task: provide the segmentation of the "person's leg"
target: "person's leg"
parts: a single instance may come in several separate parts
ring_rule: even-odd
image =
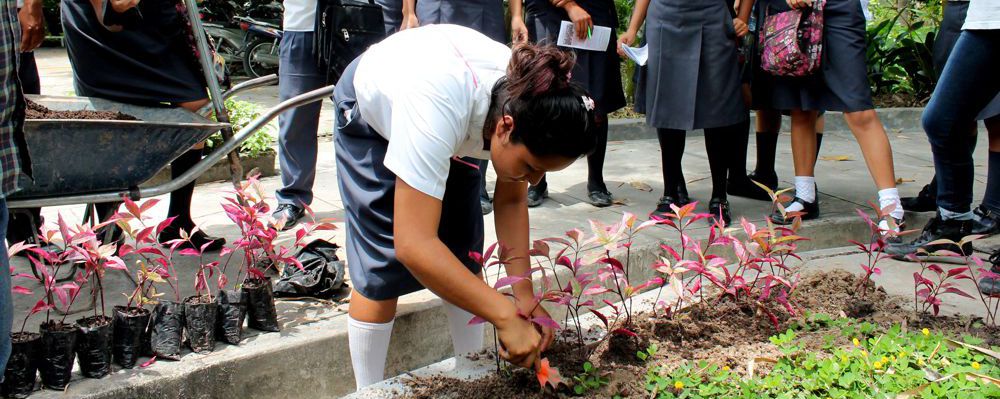
[[[931,145],[937,175],[943,177],[937,180],[938,188],[937,195],[938,215],[928,223],[919,237],[909,244],[891,245],[886,252],[897,258],[904,257],[921,249],[930,252],[946,249],[956,252],[968,253],[973,249],[968,244],[958,247],[951,245],[940,246],[931,243],[943,238],[957,241],[971,233],[973,213],[971,209],[974,167],[972,155],[968,150],[971,138],[965,128],[1000,90],[1000,75],[994,73],[1000,66],[1000,31],[963,31],[946,65],[922,118],[923,126]]]
[[[31,229],[32,222],[37,227],[41,225],[42,221],[40,214],[42,208],[29,208],[17,213],[9,212],[8,217],[8,223],[6,231],[6,238],[12,243],[24,241],[29,243],[34,242],[34,237],[38,232]],[[20,53],[20,62],[18,65],[18,78],[20,81],[22,90],[24,94],[40,94],[40,80],[36,62],[33,52]]]
[[[756,160],[755,169],[750,178],[767,186],[772,189],[776,189],[778,181],[775,169],[775,159],[776,149],[781,123],[781,116],[780,112],[773,110],[758,110],[756,113],[757,117],[756,124]]]
[[[367,298],[356,291],[352,290],[350,299],[348,333],[350,354],[356,382],[356,388],[360,389],[383,380],[388,351],[396,309],[397,299],[376,301]]]
[[[862,111],[844,113],[844,117],[860,146],[870,173],[878,189],[879,204],[882,209],[893,208],[889,213],[894,219],[903,220],[904,213],[896,185],[891,147],[886,132],[874,109]]]
[[[13,307],[11,291],[11,273],[9,273],[9,261],[7,253],[7,247],[1,243],[6,239],[5,235],[7,228],[7,218],[8,212],[5,199],[0,199],[0,271],[0,313],[0,381],[3,381],[3,374],[11,349],[11,341],[10,336],[13,320]]]
[[[279,204],[274,215],[287,220],[284,226],[285,231],[290,228],[303,216],[302,205],[310,205],[313,198],[313,189],[316,173],[317,151],[317,135],[322,102],[314,102],[285,111],[279,117],[278,152],[281,174],[282,187],[274,193]],[[326,78],[316,66],[313,48],[313,32],[287,32],[280,42],[279,101],[284,101],[297,95],[324,87]],[[288,205],[296,207],[291,209]]]
[[[444,310],[448,319],[449,329],[452,338],[454,353],[460,360],[462,355],[478,351],[482,349],[484,341],[485,324],[481,323],[469,325],[474,315],[446,301],[442,301]]]
[[[1000,116],[995,116],[990,118],[986,119],[985,124],[989,137],[989,154],[987,184],[986,190],[981,204],[994,213],[1000,213]]]
[[[815,128],[816,134],[816,155],[815,159],[818,160],[822,145],[823,135],[825,128],[825,113],[820,112],[816,120]]]
[[[713,186],[711,198],[709,204],[709,213],[715,217],[721,217],[726,227],[731,223],[731,212],[727,197],[727,185],[728,181],[727,172],[732,163],[728,158],[732,156],[734,151],[739,152],[739,143],[735,144],[729,141],[735,137],[748,137],[747,131],[748,125],[745,121],[733,125],[717,128],[705,129],[705,144],[709,162]],[[744,143],[744,153],[746,148]]]
[[[663,196],[676,199],[678,192],[678,186],[683,184],[682,169],[681,163],[685,147],[686,137],[686,132],[681,130],[673,129],[657,129],[657,133],[661,156],[661,166],[663,181]]]
[[[491,213],[493,209],[492,202],[486,184],[486,175],[489,164],[489,160],[479,160],[478,162],[480,173],[480,201],[481,211],[483,215]]]
[[[797,197],[809,203],[814,203],[816,199],[815,182],[816,146],[816,136],[815,131],[817,112],[811,111],[793,110],[791,113],[792,147],[795,176],[795,191]],[[792,204],[787,211],[801,211],[799,204]]]
[[[613,199],[605,184],[603,170],[606,154],[608,135],[608,125],[607,114],[600,114],[596,115],[598,136],[597,146],[592,154],[587,157],[588,173],[587,191],[591,204],[598,207],[603,207],[612,205]]]

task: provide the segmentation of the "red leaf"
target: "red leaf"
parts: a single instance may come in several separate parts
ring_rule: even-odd
[[[185,248],[180,251],[179,254],[183,256],[200,256],[201,252],[197,249],[193,248]]]
[[[531,322],[539,325],[544,327],[548,327],[554,329],[560,329],[559,324],[550,318],[546,317],[535,317],[530,320]]]
[[[20,286],[15,286],[12,288],[12,292],[16,294],[25,295],[32,295],[32,291],[30,289]]]
[[[605,258],[600,260],[601,263],[603,263],[607,264],[620,271],[624,270],[622,263],[618,260],[614,258]]]
[[[54,308],[54,306],[46,303],[44,299],[40,299],[33,307],[29,312],[30,316],[31,315]]]
[[[965,297],[971,299],[977,299],[972,296],[968,294],[960,289],[953,287],[948,287],[943,290],[943,292],[948,293],[954,294]]]
[[[251,277],[251,278],[259,280],[266,280],[267,278],[265,274],[258,269],[254,267],[252,267],[248,269],[248,273]]]
[[[628,329],[624,328],[619,328],[612,331],[612,334],[617,335],[623,335],[633,337],[638,337],[638,334]]]
[[[948,269],[947,276],[950,277],[954,277],[957,275],[967,272],[969,269],[969,267],[957,267],[949,270]]]
[[[487,320],[479,316],[474,316],[468,323],[468,325],[476,325],[480,324],[488,322],[487,321]]]
[[[158,357],[154,356],[149,359],[149,360],[145,362],[140,365],[140,368],[145,368],[150,366],[156,362],[157,358]]]
[[[601,320],[607,330],[609,327],[609,322],[607,318],[607,317],[597,310],[593,309],[590,309],[591,314],[592,313]]]
[[[228,279],[226,275],[224,274],[220,274],[217,281],[218,288],[221,290],[228,284]]]
[[[541,387],[543,388],[550,384],[554,389],[562,382],[562,378],[557,368],[550,367],[549,360],[546,358],[539,363],[539,367],[536,371],[536,375]]]
[[[525,277],[515,276],[507,276],[497,280],[497,281],[494,285],[494,289],[500,289],[512,285],[525,279]]]

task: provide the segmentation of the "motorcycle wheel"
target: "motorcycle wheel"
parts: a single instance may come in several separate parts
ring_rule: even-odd
[[[244,53],[243,68],[247,75],[251,78],[256,78],[278,73],[278,47],[275,39],[271,38],[257,38],[247,45]]]

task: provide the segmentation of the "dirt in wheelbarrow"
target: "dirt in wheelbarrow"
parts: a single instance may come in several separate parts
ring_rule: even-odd
[[[46,119],[67,120],[71,119],[80,120],[116,120],[121,121],[140,120],[133,116],[119,112],[111,111],[56,111],[50,109],[28,99],[26,111],[26,119]]]

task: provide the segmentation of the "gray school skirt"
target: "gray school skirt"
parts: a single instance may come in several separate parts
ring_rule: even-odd
[[[334,100],[336,107],[334,132],[338,183],[345,213],[347,262],[353,287],[365,297],[374,300],[392,299],[424,288],[395,256],[393,229],[395,174],[383,165],[389,142],[364,121],[356,108],[356,97],[353,81],[358,62],[357,58],[345,71],[335,89]],[[484,240],[484,224],[479,199],[480,173],[478,169],[452,159],[442,206],[442,213],[438,233],[441,240],[472,273],[479,273],[481,267],[468,255],[472,251],[482,253]],[[345,116],[345,110],[352,118]]]
[[[467,27],[477,31],[500,43],[508,43],[505,25],[503,0],[421,0],[416,3],[415,12],[420,25],[435,24],[452,24]]]
[[[824,12],[823,51],[820,70],[808,77],[780,77],[771,75],[757,68],[752,83],[754,109],[796,110],[821,110],[851,112],[874,109],[867,73],[866,58],[866,23],[861,4],[858,0],[827,0]],[[758,4],[765,15],[789,10],[786,0],[766,0]],[[758,26],[763,26],[765,19],[758,19]]]
[[[939,75],[944,68],[945,64],[951,53],[962,31],[968,10],[969,2],[946,1],[944,7],[944,13],[939,32],[934,43],[933,50],[933,54],[934,68]],[[977,121],[1000,115],[1000,95],[998,95],[983,109],[977,117]]]

